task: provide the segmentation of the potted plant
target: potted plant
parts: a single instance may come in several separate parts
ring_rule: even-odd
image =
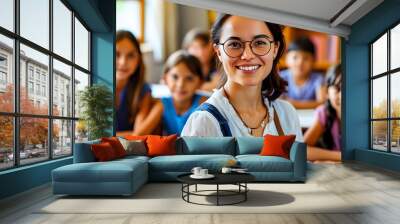
[[[79,93],[79,105],[81,112],[81,124],[85,124],[88,134],[88,139],[92,140],[111,135],[108,131],[112,125],[112,121],[113,109],[112,111],[113,100],[112,93],[109,88],[102,84],[96,84],[87,87]]]

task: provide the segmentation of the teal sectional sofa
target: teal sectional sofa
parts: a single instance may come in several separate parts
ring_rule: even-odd
[[[247,137],[180,137],[176,142],[177,155],[152,157],[142,156],[128,156],[121,159],[105,162],[96,162],[89,145],[99,142],[95,141],[75,144],[74,157],[74,163],[52,170],[52,185],[54,194],[81,195],[132,195],[142,186],[149,181],[154,182],[175,181],[178,175],[189,172],[194,167],[199,166],[208,169],[212,172],[219,172],[221,168],[227,164],[228,160],[236,160],[240,167],[247,168],[250,173],[254,175],[257,182],[306,182],[306,144],[298,142],[293,143],[290,153],[290,159],[272,156],[258,156],[263,144],[263,138]]]

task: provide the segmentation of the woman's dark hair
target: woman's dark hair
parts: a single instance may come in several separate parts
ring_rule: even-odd
[[[310,53],[315,57],[315,46],[311,40],[309,38],[305,37],[301,37],[292,42],[288,47],[288,52],[293,51],[302,51]]]
[[[129,104],[128,111],[129,123],[133,123],[139,108],[139,104],[140,102],[142,89],[144,85],[145,81],[145,68],[139,43],[135,36],[129,31],[123,30],[119,30],[116,34],[116,43],[125,39],[129,40],[133,44],[137,50],[138,55],[139,59],[138,65],[136,69],[130,77],[127,88],[127,94],[126,101],[121,103]]]
[[[266,25],[271,32],[273,36],[275,42],[279,42],[280,45],[278,50],[277,55],[273,62],[271,73],[263,80],[262,85],[262,93],[264,97],[268,98],[268,100],[272,101],[276,99],[284,92],[286,92],[287,82],[280,77],[279,72],[278,65],[279,61],[283,54],[285,49],[285,42],[282,31],[283,27],[277,24],[265,22]],[[233,15],[227,14],[220,14],[217,18],[211,30],[211,34],[212,42],[216,44],[220,43],[221,31],[222,27],[226,20]],[[227,79],[226,74],[222,70],[221,62],[217,62],[220,72],[222,75],[218,88],[220,88],[226,83]]]
[[[188,53],[187,51],[183,50],[178,50],[169,56],[164,66],[163,73],[164,74],[168,73],[171,69],[181,63],[184,63],[186,66],[192,73],[200,78],[200,80],[203,80],[203,77],[201,64],[199,60],[194,56]]]
[[[337,119],[337,115],[336,111],[333,107],[332,104],[329,99],[325,102],[324,106],[326,111],[327,117],[327,119],[321,141],[320,143],[322,147],[330,149],[333,149],[334,145],[334,142],[331,130],[335,120]],[[334,67],[328,71],[326,83],[327,84],[327,88],[332,87],[337,88],[339,92],[341,88],[342,73],[341,69],[341,65],[339,64]]]

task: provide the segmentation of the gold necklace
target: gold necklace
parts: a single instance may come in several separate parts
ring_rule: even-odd
[[[259,126],[255,128],[249,127],[245,122],[240,114],[233,104],[232,104],[228,94],[227,93],[224,87],[222,87],[225,95],[227,98],[229,102],[232,106],[234,110],[243,124],[247,129],[249,134],[253,136],[255,131],[260,128],[263,130],[261,131],[263,131],[265,127],[268,122],[268,117],[269,119],[268,112],[268,107],[266,106],[264,100],[263,102],[266,109],[266,113]]]

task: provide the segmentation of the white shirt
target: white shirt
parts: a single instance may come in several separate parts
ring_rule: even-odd
[[[265,103],[268,107],[269,115],[269,121],[264,129],[263,135],[269,134],[274,135],[278,135],[278,132],[274,122],[274,108],[275,108],[281,124],[281,126],[285,135],[296,135],[296,141],[302,142],[304,141],[298,116],[293,106],[286,101],[279,99],[273,100],[270,106],[269,100],[265,98]],[[189,117],[182,131],[181,136],[200,136],[223,137],[223,135],[218,121],[212,114],[207,111],[195,111]],[[226,97],[224,96],[222,88],[215,91],[212,95],[206,102],[215,106],[224,118],[228,121],[228,125],[233,137],[246,136],[251,136],[248,131],[248,129],[243,123]]]

